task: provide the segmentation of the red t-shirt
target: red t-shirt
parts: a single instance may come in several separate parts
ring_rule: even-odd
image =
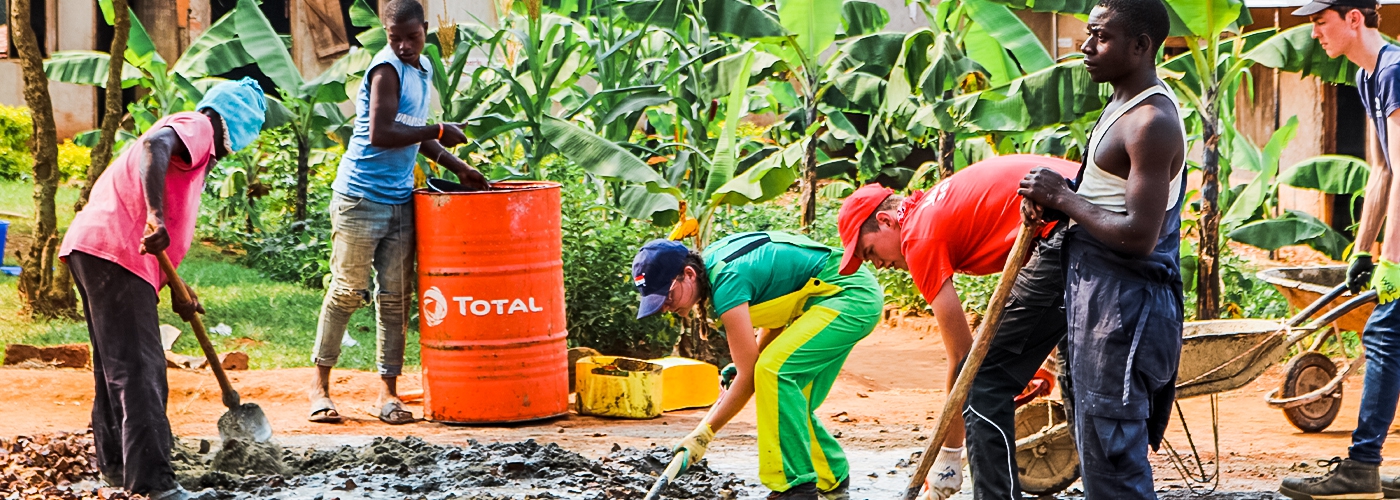
[[[931,301],[945,282],[955,274],[984,275],[1001,272],[1021,224],[1019,184],[1031,169],[1040,166],[1048,167],[1071,179],[1077,174],[1080,165],[1063,159],[1033,155],[1008,155],[985,160],[969,166],[935,186],[911,207],[907,206],[901,231],[902,251],[916,285],[927,300]]]
[[[155,256],[139,254],[145,231],[147,215],[144,180],[140,164],[140,143],[126,149],[104,172],[95,184],[88,203],[75,217],[65,234],[59,256],[65,258],[75,250],[118,264],[150,283],[158,291],[166,282]],[[170,244],[165,253],[177,268],[192,244],[205,177],[205,169],[213,159],[214,149],[212,124],[206,115],[195,112],[182,112],[166,116],[153,125],[141,138],[167,127],[171,128],[186,146],[191,163],[173,154],[167,167],[163,210]]]

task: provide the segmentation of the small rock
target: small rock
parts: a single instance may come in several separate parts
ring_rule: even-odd
[[[859,392],[857,392],[856,395],[860,398],[867,398],[869,397],[868,394]]]
[[[873,473],[868,474],[868,477],[876,479],[879,477],[877,473],[871,472]]]

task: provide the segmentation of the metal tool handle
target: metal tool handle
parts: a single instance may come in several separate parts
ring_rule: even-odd
[[[231,410],[236,409],[240,406],[240,396],[230,383],[199,315],[196,313],[191,317],[190,324],[221,389],[223,404]],[[191,297],[185,285],[176,272],[164,250],[155,253],[163,272],[167,278],[173,299],[186,303],[191,302]]]
[[[955,384],[943,406],[933,438],[921,457],[919,465],[911,479],[903,496],[904,500],[916,500],[936,455],[947,436],[951,426],[953,416],[960,414],[975,375],[980,367],[1000,324],[1006,300],[1039,232],[1041,223],[1022,223],[1014,245],[1007,259],[996,289],[989,302],[987,313],[974,338],[974,344],[957,376]]]
[[[648,492],[643,500],[658,500],[662,492],[666,487],[679,473],[685,461],[685,457],[688,452],[687,449],[677,452],[667,467]]]
[[[1285,323],[1288,327],[1296,327],[1302,324],[1324,307],[1332,302],[1338,297],[1344,294],[1348,289],[1347,283],[1343,282],[1342,284],[1338,285],[1328,292],[1320,297],[1297,314]]]

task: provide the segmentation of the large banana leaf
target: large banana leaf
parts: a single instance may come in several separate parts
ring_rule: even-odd
[[[745,54],[740,70],[735,74],[725,108],[725,119],[715,152],[712,157],[712,164],[706,181],[704,194],[707,198],[732,179],[737,161],[736,135],[738,122],[742,119],[746,109],[744,105],[747,92],[747,76],[755,56],[752,50]]]
[[[654,226],[667,227],[675,225],[680,220],[679,203],[676,197],[669,193],[655,193],[640,185],[629,185],[622,188],[620,199],[622,211],[630,217],[643,220],[650,220]]]
[[[1231,203],[1220,223],[1224,231],[1228,232],[1251,219],[1276,189],[1275,182],[1279,167],[1279,155],[1284,145],[1291,140],[1296,133],[1298,122],[1295,116],[1273,134],[1267,147],[1261,150],[1251,144],[1243,134],[1236,134],[1233,142],[1231,163],[1236,166],[1257,171],[1258,174]]]
[[[827,77],[832,78],[845,72],[856,71],[883,77],[889,74],[901,51],[906,35],[901,33],[879,33],[855,38],[843,43],[828,68]]]
[[[636,156],[614,143],[567,121],[551,116],[545,116],[541,121],[541,131],[547,141],[564,156],[594,176],[602,179],[642,185],[651,193],[668,194],[671,201],[666,206],[668,210],[678,210],[681,191],[670,185],[664,178]],[[651,220],[657,211],[645,212],[640,209],[626,211],[630,217]],[[635,206],[650,209],[660,206],[652,202]]]
[[[129,9],[129,17],[130,25],[127,49],[125,55],[128,64],[132,64],[149,72],[156,72],[149,66],[153,63],[165,65],[164,61],[157,51],[152,40],[136,14]],[[165,71],[161,68],[160,72]]]
[[[965,124],[969,131],[1006,131],[1015,132],[1036,130],[1050,125],[1067,124],[1103,107],[1105,100],[1100,85],[1092,81],[1080,60],[1071,60],[1015,80],[1004,86],[955,98],[947,111],[956,122]],[[938,127],[933,124],[925,124],[931,127]]]
[[[987,0],[1018,10],[1030,10],[1036,12],[1049,12],[1087,15],[1098,2],[1098,0]]]
[[[176,73],[192,78],[224,74],[236,68],[254,63],[254,59],[243,49],[233,12],[219,19],[204,32],[181,56],[172,69]]]
[[[1036,35],[1013,13],[1006,6],[994,3],[988,0],[963,0],[970,19],[982,27],[1006,49],[1011,52],[1020,68],[1020,73],[1032,73],[1052,66],[1054,62]]]
[[[1287,169],[1280,178],[1280,182],[1294,187],[1317,190],[1333,195],[1349,195],[1363,191],[1369,178],[1369,166],[1363,161],[1354,157],[1338,155],[1324,155],[1307,159]]]
[[[963,47],[969,57],[976,61],[987,71],[991,85],[1001,86],[1022,75],[1015,61],[1009,53],[989,31],[987,27],[979,23],[971,23],[963,35]]]
[[[1305,244],[1327,255],[1333,259],[1341,259],[1349,242],[1346,237],[1337,232],[1325,223],[1306,213],[1290,210],[1283,217],[1256,221],[1229,232],[1228,237],[1233,240],[1267,250],[1271,251],[1288,246]]]
[[[1204,38],[1214,38],[1235,24],[1244,9],[1244,0],[1165,0],[1172,14],[1180,21],[1186,32],[1173,32],[1173,36],[1185,36],[1189,35]]]
[[[836,33],[841,25],[841,0],[776,0],[780,24],[794,37],[795,46],[805,58],[814,65],[818,58],[835,41]]]
[[[44,61],[44,70],[50,80],[65,83],[96,86],[105,88],[110,57],[107,53],[94,51],[71,50],[54,52],[50,59]],[[141,71],[129,64],[125,64],[122,73],[122,86],[126,89],[137,84],[144,76]]]
[[[1247,52],[1244,57],[1268,67],[1320,77],[1325,82],[1337,84],[1352,84],[1358,67],[1344,57],[1330,58],[1312,36],[1312,24],[1303,24],[1286,30],[1269,38]]]
[[[708,28],[711,32],[728,34],[747,39],[777,39],[786,35],[785,24],[780,22],[767,12],[743,0],[703,0],[701,8]]]
[[[860,72],[851,72],[836,76],[831,80],[832,88],[838,92],[827,92],[822,102],[844,111],[865,114],[873,114],[880,109],[885,94],[886,80],[882,77]]]
[[[239,0],[232,14],[235,18],[238,35],[242,43],[242,47],[257,63],[260,70],[282,90],[289,93],[299,93],[304,83],[300,73],[280,37],[273,29],[255,0]]]
[[[978,62],[964,54],[957,44],[952,34],[940,32],[933,41],[933,45],[925,57],[918,58],[917,45],[911,46],[906,42],[909,55],[906,61],[907,76],[911,76],[911,83],[917,82],[926,99],[938,99],[947,91],[956,90],[963,79],[971,73],[989,74]],[[921,35],[915,43],[921,43],[924,39]]]
[[[378,17],[364,0],[355,0],[349,10],[352,26],[368,29],[356,36],[361,45],[372,54],[377,52],[387,45],[387,35]]]
[[[725,56],[707,64],[702,69],[698,96],[705,101],[716,99],[729,95],[733,83],[738,81],[735,77],[745,65],[748,53],[754,53],[754,58],[749,67],[749,80],[743,85],[747,87],[757,84],[765,79],[770,72],[779,71],[786,68],[779,57],[767,52],[748,49]]]
[[[780,152],[769,156],[722,186],[711,196],[710,201],[713,206],[730,205],[737,206],[752,203],[760,203],[776,197],[786,192],[800,175],[800,170],[809,138],[790,145]]]
[[[840,34],[846,37],[853,37],[880,32],[890,22],[890,17],[887,11],[876,3],[860,0],[847,0],[842,6],[842,30]]]

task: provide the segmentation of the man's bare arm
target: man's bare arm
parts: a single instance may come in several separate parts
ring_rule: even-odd
[[[1382,152],[1376,147],[1371,150],[1373,157],[1379,160],[1371,165],[1371,173],[1365,191],[1365,200],[1363,205],[1353,253],[1371,253],[1375,250],[1374,245],[1387,217],[1392,209],[1400,209],[1400,204],[1392,205],[1388,204],[1389,194],[1395,191],[1395,177]],[[1399,157],[1400,153],[1400,134],[1391,134],[1385,146],[1392,158]],[[1387,125],[1393,130],[1400,131],[1400,110],[1387,117]],[[1388,261],[1395,262],[1400,256],[1400,249],[1393,245],[1386,245],[1394,249],[1381,255]],[[1386,241],[1394,241],[1397,225],[1391,224],[1386,232]],[[1369,130],[1375,130],[1368,120],[1367,125]]]
[[[1170,183],[1179,165],[1176,160],[1184,157],[1183,145],[1180,140],[1180,123],[1176,115],[1156,107],[1143,107],[1119,118],[1120,130],[1127,130],[1128,134],[1123,143],[1130,165],[1126,191],[1126,214],[1116,213],[1092,204],[1069,189],[1063,177],[1048,168],[1036,168],[1022,183],[1019,192],[1042,206],[1057,209],[1067,214],[1098,240],[1116,251],[1143,257],[1153,251],[1165,217]]]

